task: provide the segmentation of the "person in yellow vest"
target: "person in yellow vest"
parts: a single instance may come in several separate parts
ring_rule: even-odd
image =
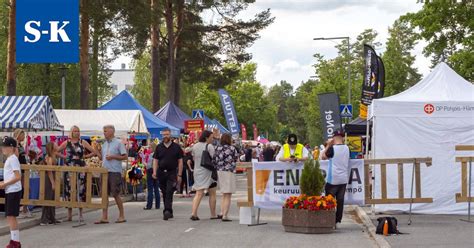
[[[287,144],[283,145],[278,154],[277,157],[279,161],[288,162],[296,162],[303,161],[307,160],[309,156],[309,152],[302,144],[298,143],[298,142],[296,134],[288,134]]]

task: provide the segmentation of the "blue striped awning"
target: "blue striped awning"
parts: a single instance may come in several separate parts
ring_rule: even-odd
[[[54,111],[50,100],[48,96],[0,96],[0,117],[1,129],[12,129],[16,128],[42,130],[62,130],[62,127],[59,122]]]

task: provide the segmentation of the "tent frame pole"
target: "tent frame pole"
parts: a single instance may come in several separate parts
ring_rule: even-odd
[[[410,199],[409,212],[409,216],[408,225],[411,225],[412,221],[412,213],[413,195],[413,188],[414,182],[415,168],[416,160],[413,164],[412,171],[411,185],[410,194]]]
[[[471,192],[472,188],[472,156],[469,161],[469,180],[468,201],[468,218],[467,220],[461,219],[463,221],[467,222],[474,223],[472,220],[471,222],[471,208],[472,196]]]

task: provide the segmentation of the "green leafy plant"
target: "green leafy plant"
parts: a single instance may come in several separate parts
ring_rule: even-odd
[[[303,170],[300,181],[300,185],[301,193],[308,196],[320,196],[323,190],[325,183],[325,179],[320,169],[319,161],[313,159],[305,161]]]

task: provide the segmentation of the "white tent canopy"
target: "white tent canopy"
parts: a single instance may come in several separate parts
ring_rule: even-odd
[[[373,122],[372,153],[374,158],[427,157],[433,157],[433,165],[428,168],[422,164],[421,173],[422,197],[433,197],[433,204],[413,204],[413,212],[432,214],[465,214],[467,210],[467,203],[455,203],[455,194],[461,191],[461,173],[460,164],[455,162],[455,145],[462,144],[474,144],[474,85],[460,76],[444,63],[439,63],[428,76],[409,89],[399,94],[381,99],[375,99],[370,107],[369,116]],[[396,166],[387,166],[387,182],[388,198],[398,198],[398,187]],[[408,211],[409,205],[394,204],[392,205],[377,205],[375,210],[380,211],[394,210]],[[405,197],[410,197],[411,165],[404,172]],[[380,198],[380,171],[376,169],[375,195]]]
[[[60,123],[64,126],[65,135],[69,134],[71,127],[75,125],[79,127],[82,136],[103,136],[103,127],[106,125],[114,125],[115,129],[115,134],[117,137],[126,135],[130,133],[148,133],[142,114],[139,110],[55,110],[57,118],[58,118]]]

